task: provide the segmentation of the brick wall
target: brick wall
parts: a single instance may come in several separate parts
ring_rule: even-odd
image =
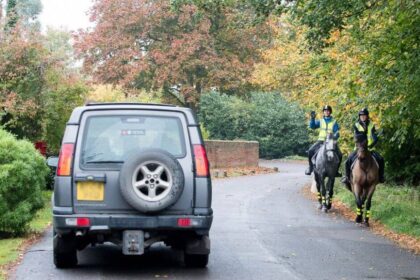
[[[254,167],[258,166],[259,154],[259,143],[255,141],[233,141],[211,140],[207,140],[205,143],[207,153],[211,168],[221,168],[244,167]]]

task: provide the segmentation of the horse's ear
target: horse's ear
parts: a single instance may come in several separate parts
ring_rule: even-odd
[[[355,140],[357,143],[361,143],[367,140],[367,136],[365,134],[361,133],[357,133],[355,136]]]

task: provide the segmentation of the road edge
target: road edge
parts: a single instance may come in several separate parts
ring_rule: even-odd
[[[391,241],[399,247],[408,250],[416,255],[420,255],[420,239],[407,234],[397,233],[391,230],[377,220],[372,219],[368,222],[370,222],[370,227],[368,228],[371,232],[375,234],[386,238]],[[349,207],[336,197],[333,197],[333,213],[336,213],[341,216],[350,221],[354,221],[356,217],[355,212]],[[317,201],[317,197],[310,190],[311,185],[306,183],[301,190],[301,194],[305,197],[313,201]]]

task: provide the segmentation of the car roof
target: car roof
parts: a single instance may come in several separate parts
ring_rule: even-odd
[[[120,110],[147,110],[158,111],[175,112],[179,112],[183,113],[186,117],[188,125],[197,125],[197,121],[193,112],[190,108],[166,104],[144,103],[101,103],[89,102],[85,106],[77,107],[74,109],[67,124],[72,125],[76,125],[80,124],[82,114],[88,111],[97,111]]]

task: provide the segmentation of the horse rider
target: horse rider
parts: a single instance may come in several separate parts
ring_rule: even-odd
[[[314,129],[320,128],[319,136],[316,142],[309,148],[308,153],[309,168],[305,172],[306,175],[310,175],[312,173],[313,169],[312,157],[313,157],[322,145],[327,138],[328,134],[332,133],[335,140],[339,139],[339,126],[336,120],[332,116],[332,107],[326,104],[323,108],[323,118],[319,120],[315,120],[315,111],[311,111],[311,118],[309,124],[309,128]],[[337,144],[336,152],[339,158],[339,167],[342,160],[342,154]],[[336,177],[341,177],[341,175],[337,169]]]
[[[379,182],[384,184],[384,159],[379,153],[374,150],[374,148],[378,141],[378,137],[376,131],[375,126],[370,120],[369,116],[369,112],[367,108],[364,108],[358,112],[358,120],[353,127],[355,137],[359,134],[364,134],[367,136],[368,144],[368,149],[377,162],[379,166]],[[357,152],[355,149],[349,156],[345,164],[345,175],[342,179],[341,182],[350,188],[350,177],[351,167],[355,160],[357,156]]]

